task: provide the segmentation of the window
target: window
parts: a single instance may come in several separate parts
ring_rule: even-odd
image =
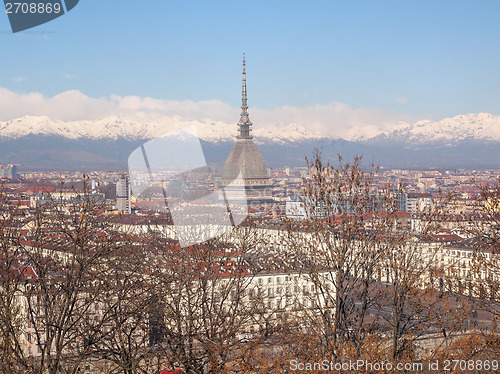
[[[281,277],[277,277],[277,283],[280,284],[281,282]]]
[[[273,294],[273,288],[271,287],[269,288],[268,289],[268,296],[272,296]]]

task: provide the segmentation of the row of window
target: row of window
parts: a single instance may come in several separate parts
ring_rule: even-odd
[[[448,256],[465,257],[473,257],[473,253],[472,251],[468,251],[448,250],[446,252]],[[479,255],[488,259],[489,258],[489,254],[487,253],[477,253],[477,255]]]
[[[296,286],[276,287],[276,289],[273,287],[267,287],[267,296],[272,296],[276,293],[278,296],[284,292],[287,296],[293,293],[298,294],[301,290],[304,295],[308,295],[310,292],[314,292],[316,287],[313,285],[302,285],[302,287]],[[263,292],[261,287],[257,287],[249,290],[249,297],[254,298],[252,297],[263,296]],[[329,286],[325,284],[325,289],[329,290]]]
[[[296,299],[293,302],[293,303],[288,300],[277,300],[275,301],[269,300],[267,304],[268,309],[271,310],[275,308],[277,309],[292,308],[296,309],[305,308],[317,308],[318,306],[317,301],[313,299],[306,298],[302,298],[302,300]],[[327,299],[324,306],[328,308],[333,307],[333,303]]]
[[[299,276],[293,276],[295,277],[290,276],[286,275],[288,276],[279,276],[275,278],[275,282],[278,284],[280,284],[292,281],[293,278],[294,282],[298,282],[299,278]],[[259,277],[257,280],[257,282],[259,285],[263,285],[264,283],[264,279],[263,277]],[[267,277],[267,284],[273,283],[273,277]],[[307,276],[305,276],[306,278],[307,280]]]

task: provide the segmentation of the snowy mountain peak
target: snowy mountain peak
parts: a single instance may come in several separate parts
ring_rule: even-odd
[[[438,141],[455,142],[466,140],[500,141],[500,116],[496,116],[486,113],[471,114],[459,115],[452,118],[446,118],[436,122],[432,121],[420,121],[410,126],[407,131],[410,140],[422,142]]]
[[[54,120],[45,116],[26,116],[0,123],[0,137],[9,138],[19,138],[29,135],[55,135],[70,139],[84,138],[89,139],[151,139],[187,126],[196,126],[199,136],[204,140],[215,142],[235,141],[237,129],[236,124],[210,120],[191,120],[187,121],[176,117],[162,117],[155,120],[147,120],[141,121],[117,115],[98,120],[76,121],[66,121]],[[458,115],[451,118],[446,118],[438,121],[424,120],[411,124],[399,122],[383,129],[371,124],[353,127],[350,134],[346,139],[352,141],[376,141],[380,139],[399,141],[416,144],[437,142],[453,144],[468,140],[500,142],[500,116],[484,113]],[[306,129],[303,124],[295,123],[269,125],[264,127],[254,127],[252,130],[256,143],[271,143],[283,144],[289,142],[300,142],[321,139],[339,139],[331,134],[337,133],[334,123],[329,130],[330,134],[322,134]]]
[[[500,116],[496,116],[488,113],[470,113],[457,116],[436,121],[426,120],[422,120],[413,124],[399,123],[396,129],[390,132],[385,131],[378,135],[366,140],[371,141],[375,141],[379,139],[385,139],[410,143],[417,144],[438,142],[449,144],[454,144],[469,140],[480,141],[487,141],[500,142]]]
[[[92,139],[116,139],[120,138],[131,139],[149,139],[157,137],[187,126],[196,126],[199,136],[203,139],[209,141],[232,141],[236,139],[237,128],[236,124],[229,124],[219,121],[198,121],[194,120],[186,121],[174,118],[163,118],[156,121],[139,121],[116,116],[108,117],[100,120],[72,121],[67,122],[51,119],[45,116],[25,116],[20,118],[0,123],[0,137],[17,138],[29,135],[56,135],[71,139],[87,138]],[[251,129],[257,140],[272,140],[277,142],[313,139],[322,138],[318,133],[308,133],[304,127],[298,124],[291,124],[284,126],[274,126],[266,128],[257,128]]]

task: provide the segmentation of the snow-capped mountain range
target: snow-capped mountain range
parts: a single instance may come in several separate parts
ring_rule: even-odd
[[[233,122],[229,124],[219,121],[198,121],[194,120],[184,121],[177,118],[163,118],[159,120],[139,121],[118,116],[110,117],[99,120],[65,122],[44,117],[26,116],[20,118],[0,123],[0,137],[15,139],[31,135],[59,136],[69,139],[126,139],[130,140],[151,139],[185,126],[196,125],[200,138],[209,142],[234,141],[237,128]],[[500,142],[500,116],[485,113],[460,115],[436,121],[424,120],[411,124],[398,122],[396,130],[389,132],[381,129],[379,135],[367,139],[361,136],[354,137],[346,140],[369,142],[388,140],[416,144],[440,142],[454,144],[467,140],[495,142]],[[257,143],[269,143],[274,142],[279,144],[322,139],[338,139],[342,137],[325,135],[309,131],[299,124],[292,124],[262,128],[254,127],[253,134]]]
[[[412,124],[398,123],[375,130],[372,123],[364,129],[358,123],[351,132],[337,131],[337,136],[314,132],[297,123],[253,128],[254,139],[262,153],[268,166],[276,167],[304,165],[304,157],[312,155],[314,148],[319,148],[326,159],[335,160],[339,154],[347,158],[360,154],[384,167],[413,168],[498,168],[500,164],[500,116],[481,113],[461,115],[436,121],[420,121]],[[63,170],[105,169],[126,170],[128,157],[132,151],[146,141],[172,132],[183,127],[195,125],[208,163],[224,163],[236,139],[237,127],[235,123],[205,120],[185,120],[176,117],[153,120],[139,120],[118,116],[96,120],[67,122],[43,117],[26,116],[0,123],[0,163],[11,163],[20,164],[22,169]],[[332,134],[336,131],[333,123],[330,127]],[[361,134],[352,137],[352,133]]]
[[[99,120],[65,122],[58,120],[54,120],[44,116],[25,116],[20,118],[0,123],[0,137],[15,139],[30,135],[59,136],[69,139],[126,139],[130,140],[143,139],[151,139],[176,130],[182,127],[195,125],[201,139],[212,142],[231,141],[235,139],[237,127],[233,124],[229,124],[219,121],[200,121],[192,120],[186,121],[173,118],[164,118],[154,121],[140,121],[128,119],[117,116],[109,117]],[[286,126],[253,129],[253,133],[259,140],[274,141],[281,143],[288,141],[299,141],[309,139],[320,139],[320,135],[316,133],[308,133],[306,129],[300,125],[291,124]]]
[[[447,118],[437,121],[423,120],[410,125],[402,123],[401,128],[390,133],[382,133],[374,138],[387,138],[400,141],[405,141],[409,143],[425,143],[440,142],[453,144],[469,140],[495,142],[500,142],[500,116],[496,116],[487,113],[459,115],[451,118]]]

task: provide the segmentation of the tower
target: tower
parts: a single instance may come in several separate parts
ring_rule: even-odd
[[[252,123],[249,118],[247,100],[246,77],[246,70],[245,57],[243,54],[243,62],[242,85],[242,102],[240,119],[237,125],[238,127],[239,134],[237,135],[237,139],[240,140],[252,139],[253,138],[250,134]]]
[[[251,131],[252,123],[249,117],[247,99],[246,74],[246,69],[245,56],[243,56],[242,93],[242,102],[240,119],[237,124],[238,128],[237,141],[230,153],[224,166],[224,170],[222,180],[222,185],[227,185],[241,174],[245,188],[245,192],[246,196],[234,196],[230,193],[241,193],[241,188],[232,191],[228,186],[225,192],[233,198],[240,200],[245,200],[249,203],[268,203],[273,201],[272,198],[271,187],[266,165],[262,156],[252,139]]]
[[[122,213],[131,214],[131,195],[130,182],[128,176],[122,175],[116,184],[116,200],[117,210],[121,211]]]

